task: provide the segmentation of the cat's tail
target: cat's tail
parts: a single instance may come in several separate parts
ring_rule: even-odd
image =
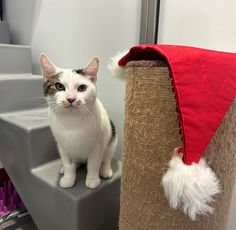
[[[121,58],[125,56],[128,52],[128,50],[121,52],[117,52],[119,53],[115,56],[110,58],[112,59],[111,60],[108,66],[109,71],[110,70],[113,77],[116,77],[120,79],[125,80],[125,71],[123,66],[119,66],[118,63]]]

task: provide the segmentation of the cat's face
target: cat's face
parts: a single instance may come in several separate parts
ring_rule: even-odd
[[[51,109],[52,109],[56,112],[67,111],[81,111],[85,113],[89,108],[89,106],[94,104],[96,99],[96,84],[95,86],[99,64],[98,58],[94,58],[85,68],[78,70],[62,69],[57,67],[50,61],[46,55],[41,55],[40,61],[43,72],[44,80],[44,93],[47,98],[48,103]]]

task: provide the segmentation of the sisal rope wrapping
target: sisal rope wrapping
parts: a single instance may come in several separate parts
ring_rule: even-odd
[[[125,116],[123,168],[121,186],[121,191],[120,230],[216,230],[226,230],[229,209],[235,177],[236,159],[235,151],[236,147],[236,99],[232,104],[222,124],[217,131],[214,137],[209,145],[205,155],[209,165],[216,173],[220,181],[222,192],[215,197],[215,201],[212,206],[216,209],[213,215],[198,217],[197,221],[192,221],[184,214],[179,210],[171,209],[164,195],[161,180],[168,167],[168,163],[172,157],[173,149],[181,145],[181,136],[179,133],[179,122],[177,117],[175,96],[173,91],[168,69],[163,62],[143,61],[132,61],[126,65],[126,95]]]

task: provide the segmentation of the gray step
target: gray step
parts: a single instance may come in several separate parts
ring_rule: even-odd
[[[41,106],[45,106],[46,102],[43,96],[43,83],[42,76],[38,75],[26,74],[0,74],[0,113],[20,110],[27,109],[37,108]],[[1,56],[1,51],[0,54]],[[1,61],[0,64],[1,66]]]
[[[9,44],[10,42],[10,38],[9,27],[8,23],[4,22],[5,21],[0,21],[0,43]]]
[[[85,179],[86,171],[85,167],[81,167],[77,173],[78,178],[75,186],[70,189],[63,189],[58,186],[59,174],[59,169],[61,164],[53,137],[48,126],[46,117],[47,111],[44,109],[35,113],[35,110],[27,110],[0,114],[0,159],[3,163],[11,179],[24,202],[39,230],[49,230],[53,229],[62,230],[68,229],[73,230],[113,230],[118,229],[119,201],[119,193],[121,170],[121,162],[114,161],[112,166],[115,173],[112,179],[108,180],[103,180],[101,186],[95,190],[88,189],[85,185]]]
[[[0,130],[5,130],[3,135],[8,134],[12,136],[14,135],[17,136],[12,147],[17,146],[18,149],[22,148],[25,149],[24,153],[25,154],[21,156],[24,161],[24,167],[26,166],[30,170],[43,164],[55,159],[59,158],[57,151],[56,144],[53,137],[50,129],[47,122],[47,107],[44,108],[18,111],[14,112],[4,113],[0,114]]]
[[[28,73],[32,73],[32,69],[31,50],[29,46],[0,44],[0,74],[7,74],[7,73],[11,74]]]

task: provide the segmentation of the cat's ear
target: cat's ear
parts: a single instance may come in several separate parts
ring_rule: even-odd
[[[94,57],[87,65],[84,69],[83,69],[85,73],[89,78],[91,81],[95,83],[97,80],[97,74],[99,66],[99,61],[98,57]]]
[[[59,69],[56,65],[54,65],[50,59],[44,54],[41,54],[40,58],[40,62],[41,66],[43,72],[44,80],[45,81],[49,80],[50,78],[51,77],[57,73]]]

